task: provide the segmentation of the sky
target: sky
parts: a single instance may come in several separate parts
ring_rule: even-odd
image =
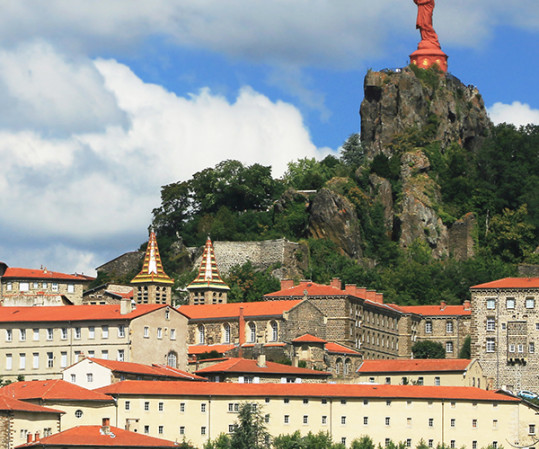
[[[54,271],[95,275],[95,268],[125,252],[134,250],[147,240],[152,208],[159,207],[161,186],[190,178],[194,173],[228,159],[273,166],[273,176],[281,177],[290,161],[336,154],[349,135],[360,131],[359,109],[363,96],[363,79],[366,71],[406,66],[420,39],[415,26],[417,8],[412,0],[169,0],[1,0],[0,12],[0,260],[12,267],[38,268],[42,266]],[[466,84],[478,86],[493,123],[539,124],[539,2],[535,0],[437,0],[433,23],[443,49],[449,56],[449,71]]]

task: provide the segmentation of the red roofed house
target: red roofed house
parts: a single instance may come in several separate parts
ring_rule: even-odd
[[[133,299],[133,287],[117,284],[107,283],[84,291],[83,294],[83,304],[92,305],[119,304],[122,299]]]
[[[57,307],[0,307],[0,376],[14,380],[20,375],[28,379],[60,378],[62,370],[76,362],[83,355],[115,360],[149,364],[153,363],[166,364],[175,368],[185,369],[187,360],[187,318],[176,310],[166,305],[152,304],[142,304],[133,308],[132,302],[127,299],[116,305],[76,305]]]
[[[516,391],[521,389],[539,392],[539,277],[533,278],[505,278],[471,287],[472,313],[472,357],[476,357],[480,362],[492,388],[505,388]]]
[[[54,449],[75,448],[102,448],[107,447],[119,449],[144,448],[150,448],[154,449],[176,447],[177,445],[175,442],[140,434],[115,427],[110,427],[110,418],[103,418],[103,426],[91,425],[79,426],[42,438],[34,438],[30,434],[26,443],[16,447],[19,448],[41,448]]]
[[[81,304],[83,289],[94,279],[88,276],[76,274],[73,275],[50,271],[45,268],[37,269],[16,268],[10,267],[0,261],[0,298],[2,305],[15,306],[53,305],[76,304]]]

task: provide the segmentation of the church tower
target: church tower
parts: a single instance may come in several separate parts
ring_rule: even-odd
[[[164,271],[158,249],[155,233],[151,231],[142,269],[132,280],[134,299],[137,304],[167,304],[171,305],[172,297],[172,286],[174,282]]]
[[[221,278],[218,270],[213,246],[210,238],[208,237],[205,247],[197,278],[186,287],[189,292],[189,305],[214,304],[227,303],[227,296],[230,289],[226,283]]]

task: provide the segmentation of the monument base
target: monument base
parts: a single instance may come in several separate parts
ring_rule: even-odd
[[[447,62],[448,57],[441,49],[435,48],[427,48],[423,49],[419,49],[413,52],[410,56],[410,63],[424,69],[427,69],[435,65],[437,65],[440,70],[447,72],[448,65]]]

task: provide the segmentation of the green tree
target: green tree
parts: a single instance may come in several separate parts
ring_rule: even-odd
[[[237,424],[231,436],[231,447],[234,449],[262,449],[269,446],[269,440],[270,436],[266,429],[265,422],[259,407],[249,403],[244,403],[240,405]]]
[[[273,449],[305,449],[303,442],[303,438],[298,430],[290,435],[280,435],[274,438],[273,443]]]
[[[355,169],[362,165],[365,159],[364,151],[361,144],[360,137],[358,133],[354,133],[349,136],[347,140],[343,144],[340,153],[341,159],[345,165],[350,166]]]
[[[307,158],[299,159],[295,162],[290,162],[283,178],[284,182],[288,185],[300,190],[318,190],[334,175],[335,169],[334,157],[328,156],[324,161],[320,162],[313,158]]]
[[[459,358],[464,359],[470,359],[471,357],[471,336],[467,335],[464,340],[463,344],[459,352]]]
[[[234,449],[232,445],[231,438],[229,435],[222,433],[215,440],[211,440],[206,443],[203,447],[205,449]]]
[[[260,301],[263,295],[280,290],[280,283],[278,279],[272,275],[270,269],[262,271],[256,270],[250,261],[242,265],[236,265],[231,268],[228,275],[224,279],[227,284],[231,287],[229,302],[245,302]]]
[[[441,343],[435,342],[428,340],[423,340],[415,343],[412,347],[412,351],[414,358],[421,359],[442,359],[446,357],[445,349]]]
[[[359,439],[357,439],[352,442],[350,449],[375,449],[375,445],[372,439],[368,436],[363,436]]]

